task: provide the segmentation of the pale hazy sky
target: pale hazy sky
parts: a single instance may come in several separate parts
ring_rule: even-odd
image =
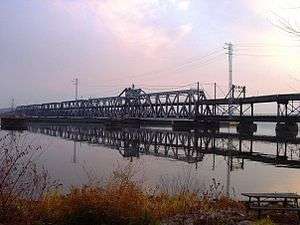
[[[300,6],[300,1],[251,0],[93,0],[1,0],[0,7],[0,108],[10,105],[10,100],[13,96],[17,104],[24,104],[71,99],[74,95],[73,77],[78,77],[80,81],[80,97],[116,95],[123,88],[132,84],[143,87],[146,91],[189,84],[198,81],[202,83],[217,82],[225,91],[228,82],[227,59],[223,47],[225,42],[232,42],[236,51],[234,57],[234,83],[247,86],[250,94],[283,93],[300,91],[300,40],[285,33],[271,23],[276,23],[275,13],[289,19],[295,24],[299,18],[300,9],[293,9]],[[206,86],[210,91],[212,87]]]

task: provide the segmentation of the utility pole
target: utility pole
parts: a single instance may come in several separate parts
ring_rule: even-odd
[[[225,45],[224,49],[228,50],[227,51],[226,53],[228,56],[229,72],[229,91],[231,91],[233,83],[232,73],[233,73],[232,67],[233,53],[233,45],[230,41],[229,43],[225,43]],[[232,94],[231,95],[232,97]]]
[[[79,79],[78,78],[74,78],[76,79],[72,79],[74,80],[72,81],[74,86],[75,86],[75,99],[77,102],[78,98],[78,91]]]
[[[226,54],[228,55],[229,75],[228,94],[228,113],[229,117],[231,117],[233,113],[232,108],[232,103],[234,96],[233,82],[233,78],[232,74],[233,72],[232,68],[233,52],[233,45],[230,41],[229,43],[225,43],[225,45],[224,49],[228,50],[227,51]],[[231,155],[229,156],[227,156],[227,168],[226,187],[226,194],[229,198],[230,197],[230,193],[231,177],[231,169],[232,159]],[[232,139],[228,139],[228,149],[229,151],[233,150],[233,146]],[[228,130],[230,131],[230,129],[228,126]]]
[[[197,85],[197,96],[198,100],[197,98],[198,102],[200,99],[200,94],[199,96],[200,88],[200,84],[198,80]]]
[[[73,146],[73,159],[72,161],[75,165],[77,162],[77,145],[76,141],[74,141]]]
[[[214,92],[213,90],[214,94],[214,100],[216,100],[217,96],[217,83],[214,83]],[[217,112],[216,108],[216,104],[214,104],[213,108],[214,108],[213,112],[214,110],[214,115],[216,115],[216,110]]]
[[[14,98],[12,98],[11,101],[11,111],[13,112],[15,107]]]
[[[197,101],[195,105],[196,107],[195,111],[197,119],[198,119],[199,113],[199,107],[200,93],[200,84],[198,80],[197,85]]]

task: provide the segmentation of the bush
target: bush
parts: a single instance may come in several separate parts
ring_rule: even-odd
[[[20,144],[15,136],[5,136],[0,142],[0,222],[1,224],[64,225],[159,225],[161,221],[179,223],[188,220],[193,220],[194,224],[200,224],[205,225],[204,221],[237,221],[231,219],[239,216],[244,210],[243,206],[237,202],[222,196],[216,201],[208,194],[201,195],[197,192],[188,189],[187,181],[179,183],[178,187],[184,187],[177,193],[160,192],[153,195],[145,192],[143,187],[132,179],[132,174],[133,170],[130,166],[124,169],[120,169],[113,172],[111,178],[101,184],[74,188],[66,194],[58,192],[56,183],[51,183],[46,170],[42,168],[38,168],[35,163],[41,152],[41,148],[30,145]]]

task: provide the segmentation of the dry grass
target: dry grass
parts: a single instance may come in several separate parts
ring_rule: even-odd
[[[192,182],[191,176],[182,181],[176,181],[175,190],[170,183],[168,187],[164,179],[166,187],[165,191],[159,190],[145,191],[141,183],[133,181],[133,168],[129,167],[116,170],[108,180],[88,186],[73,188],[66,194],[58,191],[56,183],[50,182],[47,171],[42,168],[37,168],[35,160],[41,153],[41,149],[29,145],[19,144],[16,138],[5,136],[0,141],[0,224],[6,224],[59,225],[136,225],[183,224],[206,225],[237,224],[238,221],[245,219],[246,211],[243,204],[223,196],[221,185],[214,181],[208,191],[200,193],[200,190],[190,189]]]
[[[90,186],[72,189],[69,194],[62,194],[57,192],[53,192],[45,195],[37,201],[27,201],[23,200],[18,203],[25,203],[13,220],[2,221],[4,222],[18,224],[54,224],[61,225],[65,224],[76,225],[103,225],[123,225],[127,224],[134,225],[150,225],[159,224],[164,221],[180,224],[192,216],[196,222],[200,217],[208,219],[209,215],[215,214],[214,220],[224,219],[224,211],[228,212],[226,218],[230,215],[239,215],[244,212],[244,205],[224,197],[221,197],[218,201],[214,201],[207,197],[199,197],[197,194],[188,192],[172,195],[161,193],[153,196],[143,192],[142,187],[127,178],[124,173],[116,171],[113,175],[109,182],[101,187],[94,187]],[[209,223],[200,223],[203,224],[211,224]]]

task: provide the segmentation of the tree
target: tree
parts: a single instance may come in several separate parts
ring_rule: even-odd
[[[274,23],[273,24],[280,29],[294,36],[299,37],[300,37],[300,27],[295,23],[297,22],[292,23],[289,19],[283,17],[275,13],[274,13],[276,17],[276,22]]]
[[[296,37],[300,37],[300,27],[297,23],[297,18],[296,18],[300,13],[300,9],[299,2],[297,2],[295,3],[299,5],[291,5],[291,2],[288,7],[279,7],[281,8],[281,12],[279,13],[273,11],[272,13],[275,19],[273,23],[275,26],[287,33],[292,35]]]

